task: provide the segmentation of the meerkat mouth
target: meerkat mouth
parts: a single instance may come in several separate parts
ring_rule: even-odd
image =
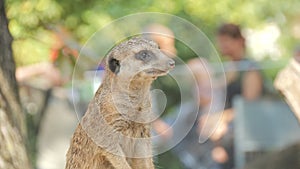
[[[146,71],[147,74],[156,75],[160,76],[165,75],[169,72],[168,71],[157,69],[150,69]]]

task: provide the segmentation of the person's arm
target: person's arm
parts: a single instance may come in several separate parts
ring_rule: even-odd
[[[254,100],[261,96],[263,87],[263,82],[261,74],[257,71],[248,71],[250,72],[246,72],[242,82],[242,96],[247,100]]]
[[[160,119],[156,119],[153,123],[153,127],[155,131],[165,139],[169,139],[173,136],[173,132],[171,126],[168,125],[170,124],[168,124],[161,119],[159,118]]]
[[[42,78],[44,78],[50,82],[51,86],[55,86],[60,85],[63,83],[63,80],[58,69],[51,63],[45,62],[40,62],[42,63],[38,63],[31,65],[20,67],[19,66],[16,70],[16,77],[17,81],[22,82],[23,82],[30,79],[30,78],[39,76]]]

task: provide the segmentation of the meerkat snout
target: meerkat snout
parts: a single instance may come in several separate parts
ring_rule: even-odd
[[[174,60],[170,60],[169,62],[169,66],[172,68],[176,67],[175,66],[175,61]]]

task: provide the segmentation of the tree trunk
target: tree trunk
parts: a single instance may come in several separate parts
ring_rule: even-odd
[[[11,49],[12,38],[9,32],[8,27],[8,23],[5,12],[5,7],[4,0],[0,0],[0,141],[0,169],[31,169],[29,162],[25,144],[26,132],[26,128],[24,114],[20,103],[18,91],[18,87],[15,76],[15,65],[12,54],[12,47]]]

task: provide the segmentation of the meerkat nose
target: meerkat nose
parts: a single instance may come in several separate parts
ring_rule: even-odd
[[[170,60],[168,63],[171,68],[173,68],[175,65],[175,61],[174,60]]]

